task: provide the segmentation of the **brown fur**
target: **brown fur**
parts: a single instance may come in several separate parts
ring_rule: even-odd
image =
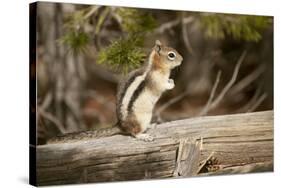
[[[123,83],[123,87],[119,88],[120,95],[117,99],[118,101],[117,103],[119,107],[117,110],[117,114],[118,118],[122,117],[118,113],[120,114],[120,108],[123,96],[124,98],[125,89],[129,87],[133,80],[133,78],[144,73],[148,71],[144,81],[142,81],[132,95],[127,109],[128,113],[127,118],[124,120],[119,119],[120,123],[119,126],[122,131],[126,134],[129,134],[135,136],[145,132],[147,128],[147,124],[140,120],[143,114],[136,114],[133,106],[135,102],[143,92],[147,92],[157,98],[157,96],[160,97],[163,92],[167,89],[165,85],[168,81],[171,69],[175,67],[180,65],[182,58],[178,52],[172,48],[167,47],[163,45],[159,42],[156,42],[156,46],[152,50],[150,55],[148,64],[141,69],[141,71],[136,71],[128,76],[126,81]],[[171,51],[175,53],[177,59],[173,60],[168,58],[168,55]],[[142,108],[140,103],[138,108]]]
[[[147,88],[151,91],[156,95],[160,95],[162,94],[162,90],[159,90],[158,86],[157,88],[157,84],[156,82],[152,77],[153,71],[150,71],[147,76]]]
[[[137,121],[134,114],[132,114],[127,120],[123,122],[119,125],[123,132],[124,130],[124,132],[132,135],[136,135],[142,131],[141,128],[140,124]]]
[[[165,65],[163,62],[162,57],[160,57],[160,56],[156,51],[153,55],[153,59],[151,72],[152,71],[158,71],[162,73],[162,74],[166,74],[169,70]]]

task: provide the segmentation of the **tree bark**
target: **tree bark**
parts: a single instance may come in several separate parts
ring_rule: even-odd
[[[159,125],[155,129],[148,131],[155,136],[155,141],[151,142],[146,142],[140,141],[128,136],[117,135],[115,136],[88,140],[79,140],[69,143],[61,143],[37,146],[37,179],[39,185],[63,184],[76,183],[117,181],[149,179],[154,178],[179,177],[225,174],[273,171],[273,111],[260,112],[218,116],[210,116],[187,119],[164,123]]]
[[[38,86],[40,87],[39,92],[47,90],[48,92],[44,93],[40,93],[39,97],[42,97],[41,101],[44,101],[45,96],[50,92],[51,98],[50,105],[44,110],[54,112],[54,116],[60,124],[62,124],[65,131],[59,133],[66,133],[84,130],[87,129],[82,119],[81,111],[83,99],[82,94],[85,90],[84,84],[85,86],[84,63],[83,58],[79,55],[71,53],[68,46],[60,41],[66,32],[63,26],[65,17],[71,13],[75,12],[75,5],[69,4],[65,4],[42,2],[38,4],[39,13],[38,18],[40,20],[39,31],[43,33],[39,37],[40,41],[39,44],[43,46],[44,51],[41,53],[42,58],[41,72],[38,71],[39,82]],[[44,75],[42,75],[42,71],[46,71]],[[57,126],[56,125],[51,122],[51,125]],[[62,130],[57,127],[57,131]]]

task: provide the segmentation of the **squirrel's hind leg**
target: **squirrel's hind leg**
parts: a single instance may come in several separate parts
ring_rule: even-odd
[[[148,142],[153,141],[154,139],[151,135],[143,133],[147,130],[148,126],[143,126],[134,118],[130,118],[120,124],[122,130],[125,132],[130,134],[137,139],[140,140]],[[144,125],[146,125],[145,123]]]

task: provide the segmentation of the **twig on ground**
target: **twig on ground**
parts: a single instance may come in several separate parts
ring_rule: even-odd
[[[207,158],[208,159],[206,159],[200,163],[199,167],[196,174],[202,173],[201,172],[203,169],[207,164],[210,159],[211,161],[211,157],[212,159],[215,153],[214,151],[212,152],[211,153]]]

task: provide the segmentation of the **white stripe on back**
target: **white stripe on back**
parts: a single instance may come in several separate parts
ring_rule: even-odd
[[[127,117],[128,113],[127,109],[130,101],[134,93],[139,86],[141,82],[145,79],[146,75],[146,71],[144,74],[136,77],[135,79],[130,85],[127,89],[124,96],[122,100],[121,107],[122,118],[123,120]]]
[[[135,79],[126,90],[126,91],[121,103],[121,108],[122,118],[124,121],[127,117],[128,113],[128,111],[127,111],[129,103],[134,93],[141,83],[146,77],[147,73],[150,71],[152,64],[153,56],[155,52],[153,50],[149,58],[148,65],[145,72],[141,75],[136,77]]]

